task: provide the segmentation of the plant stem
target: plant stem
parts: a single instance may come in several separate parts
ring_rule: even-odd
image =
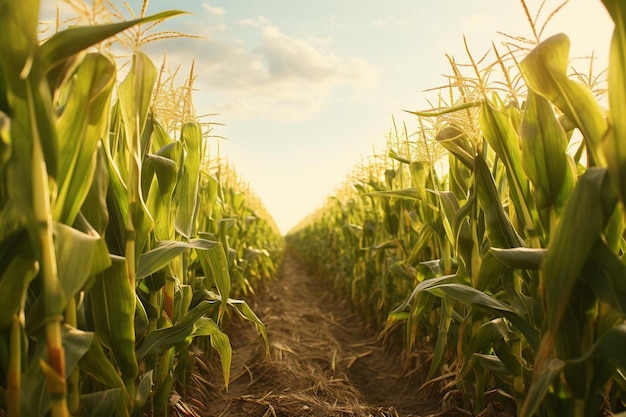
[[[33,137],[33,189],[33,210],[35,220],[38,224],[38,235],[41,254],[41,270],[43,281],[47,323],[46,332],[48,355],[47,364],[50,369],[45,370],[48,382],[48,389],[51,399],[52,417],[67,417],[69,413],[66,402],[65,359],[61,333],[61,327],[62,315],[56,310],[62,308],[63,294],[58,278],[55,252],[53,240],[52,219],[47,171],[39,137]]]

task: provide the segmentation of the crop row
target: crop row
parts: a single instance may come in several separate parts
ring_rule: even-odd
[[[227,168],[210,163],[206,151],[206,129],[192,117],[177,121],[173,128],[164,129],[152,107],[159,73],[147,55],[137,50],[123,73],[108,52],[92,47],[128,28],[172,17],[178,12],[167,12],[134,20],[95,26],[78,26],[60,31],[43,42],[38,39],[38,1],[0,1],[0,106],[0,352],[1,404],[9,416],[138,415],[146,411],[164,416],[172,390],[185,388],[195,363],[189,347],[192,342],[217,351],[228,383],[232,348],[222,328],[223,320],[232,312],[251,322],[268,345],[264,325],[244,301],[233,297],[245,294],[258,280],[274,275],[280,261],[283,240],[272,220],[236,181],[223,181]]]
[[[456,390],[463,397],[462,407],[476,415],[484,410],[486,392],[496,393],[516,405],[518,416],[593,416],[604,410],[624,411],[626,354],[626,280],[624,222],[626,163],[626,9],[621,1],[604,0],[604,4],[615,23],[608,73],[608,109],[603,108],[580,76],[569,75],[569,39],[563,33],[544,40],[528,52],[510,45],[504,54],[493,46],[493,65],[471,59],[468,68],[451,61],[450,98],[441,97],[441,109],[417,113],[417,133],[391,131],[388,154],[361,168],[339,194],[288,236],[288,243],[375,323],[385,323],[385,332],[401,329],[407,354],[426,344],[433,349],[427,381],[447,381],[445,390]]]

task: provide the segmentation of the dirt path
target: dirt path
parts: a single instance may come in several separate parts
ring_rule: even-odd
[[[289,252],[285,258],[279,278],[262,291],[256,303],[255,310],[266,326],[271,346],[270,358],[266,358],[252,326],[237,322],[227,330],[233,346],[233,363],[229,391],[224,389],[216,359],[202,361],[201,366],[204,370],[196,374],[189,395],[202,416],[381,416],[422,416],[435,415],[441,410],[440,401],[417,392],[421,382],[418,372],[401,378],[403,362],[399,353],[383,349],[375,331],[366,327],[357,314],[352,313],[346,305],[330,295],[325,286],[307,272]]]

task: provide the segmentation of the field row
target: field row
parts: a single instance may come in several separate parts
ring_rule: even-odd
[[[591,416],[624,411],[626,356],[623,349],[626,338],[626,285],[624,209],[626,198],[626,61],[626,11],[621,1],[603,1],[615,24],[608,74],[608,111],[599,104],[601,88],[594,73],[569,75],[569,38],[561,33],[532,46],[530,53],[520,42],[492,48],[491,54],[462,66],[451,60],[450,89],[441,91],[439,108],[415,113],[417,130],[411,134],[407,128],[391,130],[386,156],[373,157],[372,162],[358,168],[340,192],[287,236],[288,244],[372,321],[384,327],[384,333],[401,332],[406,354],[425,346],[433,349],[428,380],[446,380],[445,388],[463,394],[463,408],[476,416],[485,409],[485,392],[495,392],[517,409],[518,416]]]

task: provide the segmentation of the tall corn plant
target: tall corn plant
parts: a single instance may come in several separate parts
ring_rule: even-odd
[[[366,195],[390,200],[377,205],[387,211],[397,199],[416,202],[400,211],[406,218],[415,219],[412,237],[411,254],[386,269],[382,285],[389,285],[392,274],[402,269],[414,277],[415,287],[389,316],[388,328],[405,321],[408,348],[435,339],[430,378],[444,367],[452,381],[447,387],[465,392],[465,407],[479,413],[484,407],[484,392],[491,386],[504,391],[516,400],[519,415],[596,415],[602,407],[619,411],[624,388],[623,359],[619,346],[623,343],[623,207],[621,200],[619,126],[623,30],[623,9],[619,2],[604,2],[617,25],[610,52],[608,118],[588,89],[567,75],[569,40],[562,34],[541,42],[520,64],[521,76],[514,73],[518,61],[513,50],[502,56],[495,47],[496,67],[502,68],[506,97],[485,85],[486,75],[471,58],[474,78],[465,78],[452,58],[452,84],[458,92],[443,111],[415,112],[423,133],[424,117],[434,120],[435,129],[426,133],[449,151],[449,169],[443,182],[426,169],[425,159],[408,154],[396,145],[389,155],[411,169],[412,187],[387,181],[385,190],[370,191]],[[574,156],[567,153],[574,129],[582,135],[582,145]],[[520,87],[524,81],[529,91],[525,95]],[[387,242],[376,239],[373,248]],[[512,71],[505,65],[513,61]]]
[[[228,382],[230,351],[228,339],[219,326],[224,309],[230,307],[255,324],[266,339],[263,325],[243,300],[230,299],[231,278],[225,249],[215,235],[210,241],[198,231],[200,207],[213,201],[199,201],[207,184],[201,183],[202,134],[200,125],[194,122],[183,124],[177,140],[172,139],[156,121],[150,109],[156,70],[146,54],[135,52],[128,75],[115,90],[117,71],[115,63],[107,54],[84,50],[131,26],[164,19],[179,12],[167,12],[131,21],[91,27],[76,27],[59,32],[40,44],[36,37],[38,2],[1,2],[1,23],[11,35],[0,40],[0,115],[1,123],[0,240],[0,289],[7,307],[1,317],[0,364],[3,370],[2,388],[9,415],[89,415],[100,413],[120,415],[139,414],[148,402],[156,414],[165,414],[169,395],[175,382],[184,383],[193,365],[187,346],[194,337],[207,338],[220,355],[224,376]],[[209,191],[206,198],[217,197]]]
[[[177,13],[165,13],[144,19],[92,28],[75,28],[60,32],[40,45],[37,38],[38,2],[2,2],[2,24],[11,35],[2,38],[1,84],[4,156],[2,167],[2,225],[3,268],[2,279],[3,293],[13,298],[2,324],[10,336],[3,340],[2,366],[7,372],[7,405],[10,415],[43,415],[48,408],[55,417],[77,411],[76,378],[65,379],[78,367],[88,370],[101,366],[100,377],[119,390],[118,377],[112,368],[97,364],[103,360],[108,363],[93,334],[77,330],[76,298],[81,290],[90,285],[93,276],[110,266],[103,239],[80,211],[91,189],[91,180],[98,172],[97,143],[106,134],[107,122],[101,113],[107,111],[115,76],[114,64],[106,56],[98,54],[80,55],[84,49],[138,23],[167,17]],[[56,107],[60,101],[65,107]]]
[[[143,375],[140,385],[155,385],[153,407],[158,414],[165,414],[171,389],[176,382],[184,388],[194,364],[187,349],[192,338],[204,337],[219,354],[226,384],[229,378],[231,350],[228,338],[220,329],[224,312],[230,307],[255,325],[267,344],[264,326],[244,301],[230,298],[233,284],[228,240],[198,227],[208,226],[209,215],[202,208],[212,206],[217,199],[214,183],[202,181],[203,135],[200,123],[182,122],[177,141],[165,131],[151,114],[148,107],[156,74],[154,66],[145,55],[136,52],[129,74],[120,86],[126,94],[120,95],[115,107],[117,116],[112,120],[110,141],[107,145],[112,178],[113,198],[108,199],[109,213],[116,213],[116,220],[109,225],[109,247],[136,259],[134,264],[127,264],[127,268],[135,268],[135,281],[132,286],[141,303],[137,304],[141,327],[134,330],[135,338],[143,340],[134,354],[138,362],[152,369]],[[116,319],[111,317],[104,320],[96,330],[107,334]],[[137,191],[139,195],[133,201],[130,194]],[[129,248],[129,240],[135,241],[134,248]],[[137,125],[138,129],[128,128],[129,124]],[[180,358],[177,365],[174,357]],[[134,111],[123,110],[134,107]]]

